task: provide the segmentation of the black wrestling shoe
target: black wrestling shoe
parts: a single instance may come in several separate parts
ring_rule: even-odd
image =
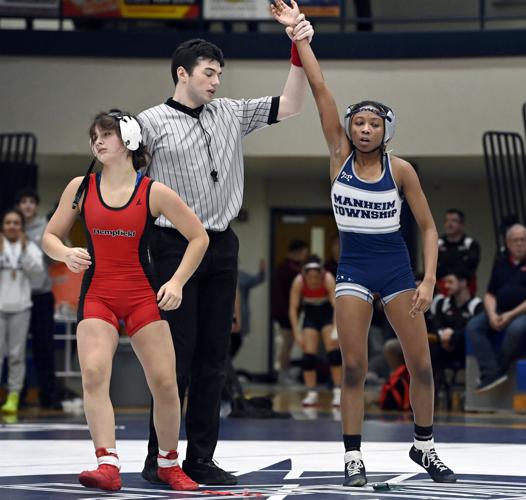
[[[414,462],[423,467],[432,479],[433,481],[441,483],[453,483],[457,480],[454,472],[445,465],[438,457],[434,447],[424,450],[420,450],[413,446],[412,446],[409,452],[409,456]]]
[[[361,451],[357,450],[353,450],[345,453],[344,457],[345,465],[344,474],[346,475],[342,486],[359,487],[363,486],[367,483],[366,472],[362,457]]]
[[[200,484],[207,485],[236,485],[238,481],[237,477],[217,466],[213,460],[200,459],[187,459],[183,461],[182,469],[191,479]]]
[[[485,377],[481,377],[481,378],[475,390],[476,393],[482,393],[490,390],[500,385],[508,380],[508,376],[504,372],[504,374],[500,373],[493,376]]]
[[[147,456],[145,462],[144,467],[141,473],[142,478],[151,483],[156,485],[167,484],[160,480],[157,473],[158,465],[156,456],[154,457]]]

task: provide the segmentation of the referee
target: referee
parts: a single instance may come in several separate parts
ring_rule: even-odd
[[[185,422],[188,444],[183,469],[196,483],[211,485],[234,485],[238,478],[217,466],[212,459],[218,439],[220,398],[225,378],[236,287],[239,241],[229,224],[238,214],[242,203],[244,178],[242,138],[253,131],[300,113],[306,96],[306,79],[293,45],[292,65],[281,96],[243,99],[214,98],[224,65],[223,54],[217,46],[200,39],[191,39],[179,45],[173,54],[171,70],[175,86],[175,94],[164,103],[143,111],[139,116],[143,126],[143,137],[146,145],[153,154],[149,175],[175,190],[200,218],[209,235],[210,243],[202,263],[184,288],[184,297],[180,308],[167,314],[176,351],[178,387],[182,405],[187,392],[187,408]],[[159,280],[172,276],[182,257],[188,242],[163,216],[157,220],[152,243],[152,254]],[[148,482],[157,483],[157,464],[158,444],[151,411],[148,453],[142,475]],[[310,39],[313,33],[312,27],[299,16],[298,32]]]

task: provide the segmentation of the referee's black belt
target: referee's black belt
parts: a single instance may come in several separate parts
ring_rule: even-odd
[[[226,232],[231,230],[231,228],[229,224],[226,229],[221,231],[217,230],[207,229],[206,232],[210,235],[218,234],[222,234]]]
[[[155,229],[165,232],[171,236],[180,235],[182,236],[180,232],[175,228],[165,227],[155,225]],[[228,225],[226,229],[221,231],[207,229],[206,231],[210,238],[213,238],[226,233],[232,230],[230,225]]]

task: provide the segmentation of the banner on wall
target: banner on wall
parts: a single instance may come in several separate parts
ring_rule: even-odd
[[[297,0],[300,10],[304,13],[306,17],[340,17],[342,13],[342,9],[341,6],[342,0]]]
[[[0,15],[9,16],[32,17],[58,17],[59,13],[59,0],[0,0]]]
[[[82,17],[86,16],[101,17],[124,18],[165,19],[195,19],[200,17],[200,0],[63,0],[63,12],[65,17]]]
[[[204,19],[227,20],[237,19],[260,20],[271,19],[270,8],[269,9],[270,2],[267,0],[204,0],[203,7],[203,15]]]
[[[210,20],[263,20],[272,19],[269,8],[270,0],[203,0],[203,18]],[[341,0],[297,0],[301,10],[306,16],[313,17],[340,17],[341,13]]]

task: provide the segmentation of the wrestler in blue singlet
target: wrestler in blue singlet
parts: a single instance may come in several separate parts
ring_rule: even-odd
[[[336,279],[336,296],[353,295],[373,303],[373,293],[379,293],[382,301],[386,303],[403,291],[416,288],[407,248],[400,232],[400,217],[402,200],[392,173],[389,155],[384,155],[382,174],[374,181],[360,179],[354,168],[354,160],[355,156],[354,151],[346,160],[332,186],[331,198],[336,221],[340,234],[341,254]]]

